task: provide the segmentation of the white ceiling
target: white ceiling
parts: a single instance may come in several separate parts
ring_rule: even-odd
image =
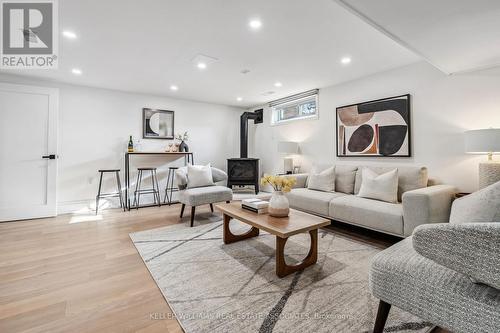
[[[60,62],[58,71],[33,70],[29,71],[3,71],[9,73],[33,76],[70,83],[128,91],[171,96],[187,99],[247,107],[313,88],[320,88],[419,61],[418,57],[333,0],[147,0],[65,0],[59,2],[59,30],[73,30],[79,37],[73,41],[60,37]],[[200,53],[218,59],[203,71],[198,70],[191,60]],[[247,23],[253,18],[260,18],[263,25],[259,31],[251,31]],[[352,58],[351,65],[341,65],[340,59],[346,55]],[[71,69],[76,67],[84,71],[82,76],[72,75]],[[180,89],[174,93],[169,88],[173,83]],[[284,83],[280,89],[272,85],[277,81]],[[249,74],[241,74],[242,69],[250,69]],[[235,101],[238,96],[244,99],[240,102]],[[262,95],[273,90],[273,95]]]
[[[439,69],[448,74],[500,66],[500,0],[494,0],[360,0],[337,0],[353,10],[367,21],[372,23],[410,49],[414,51]]]

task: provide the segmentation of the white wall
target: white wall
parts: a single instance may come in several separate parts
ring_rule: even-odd
[[[124,183],[124,152],[126,151],[129,135],[140,140],[140,150],[162,151],[171,140],[142,139],[142,108],[147,107],[171,110],[175,111],[175,133],[188,131],[190,135],[188,143],[190,150],[194,152],[196,164],[209,163],[222,169],[226,169],[226,158],[238,156],[239,116],[243,110],[237,108],[213,104],[194,102],[165,97],[128,93],[116,91],[53,83],[45,81],[32,80],[17,76],[0,75],[0,81],[4,82],[56,87],[60,89],[59,128],[58,194],[59,213],[69,212],[92,206],[97,191],[98,181],[98,169],[109,168],[120,168],[122,172],[121,176]],[[166,180],[166,168],[170,165],[182,165],[184,160],[175,161],[171,164],[163,157],[134,157],[135,163],[131,163],[131,170],[139,166],[159,166],[160,189],[164,188]],[[109,175],[104,183],[104,190],[109,191],[115,188],[114,178]],[[117,201],[113,200],[111,204],[115,205]]]
[[[304,171],[308,171],[314,162],[323,162],[345,164],[372,164],[417,165],[427,166],[431,178],[443,183],[454,184],[464,191],[471,191],[477,188],[477,170],[479,161],[487,160],[485,156],[468,155],[464,153],[463,134],[464,130],[494,127],[500,127],[500,73],[496,70],[449,76],[445,75],[426,63],[418,63],[343,84],[321,89],[319,97],[319,119],[299,121],[284,125],[270,126],[270,110],[265,108],[264,123],[252,127],[253,145],[250,150],[252,156],[261,157],[261,171],[270,173],[282,170],[282,157],[277,152],[277,142],[282,141],[298,141],[303,154],[296,159]],[[335,143],[335,111],[338,106],[398,95],[407,93],[412,95],[411,119],[412,123],[412,158],[337,158]]]

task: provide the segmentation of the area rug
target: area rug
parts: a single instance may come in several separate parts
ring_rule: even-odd
[[[258,237],[227,245],[222,242],[222,224],[220,215],[210,215],[196,221],[196,226],[190,229],[186,223],[130,234],[131,238],[150,272],[185,332],[331,332],[371,332],[379,301],[371,296],[368,287],[368,275],[370,260],[381,249],[323,230],[319,234],[319,252],[317,264],[281,279],[275,275],[275,237],[264,232]],[[430,324],[393,306],[386,327],[386,332],[426,332],[430,330]],[[307,255],[309,247],[309,236],[305,234],[291,237],[288,241],[285,250],[288,263],[298,262]],[[230,228],[236,233],[248,230],[248,226],[233,220]]]

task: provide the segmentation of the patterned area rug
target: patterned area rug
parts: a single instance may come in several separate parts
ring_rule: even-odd
[[[185,332],[371,332],[378,304],[368,291],[368,274],[370,259],[380,250],[372,246],[337,235],[329,231],[320,230],[318,264],[281,279],[275,275],[275,237],[264,232],[258,237],[227,245],[222,242],[222,224],[220,215],[206,215],[192,228],[182,224],[130,234],[133,242]],[[386,332],[427,332],[431,325],[412,315],[393,307],[386,326]],[[306,256],[309,248],[309,236],[305,234],[290,237],[285,249],[288,263],[296,263]],[[247,231],[249,227],[233,219],[230,227],[235,233]]]

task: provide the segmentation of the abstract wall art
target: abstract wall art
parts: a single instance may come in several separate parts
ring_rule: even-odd
[[[174,111],[162,110],[155,109],[143,108],[143,138],[148,139],[174,139]]]
[[[337,157],[343,157],[353,156],[360,157],[411,157],[411,151],[410,102],[410,94],[339,107],[336,109],[337,149]]]

